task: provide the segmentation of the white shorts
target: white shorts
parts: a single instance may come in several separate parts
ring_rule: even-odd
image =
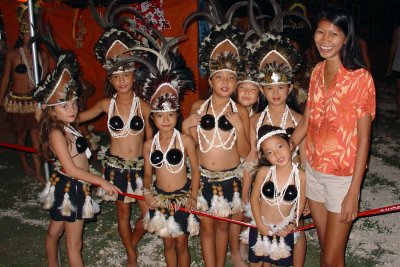
[[[345,196],[348,192],[352,180],[352,176],[338,176],[327,174],[322,173],[315,170],[310,167],[309,163],[306,163],[306,197],[311,200],[324,203],[327,210],[333,212],[337,213],[341,213],[341,205]]]

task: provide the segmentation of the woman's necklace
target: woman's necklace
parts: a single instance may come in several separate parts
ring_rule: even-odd
[[[137,135],[141,133],[143,131],[144,127],[141,130],[132,132],[130,129],[130,123],[133,117],[137,114],[142,118],[143,118],[140,105],[140,101],[138,97],[137,97],[133,93],[133,97],[130,111],[129,116],[126,122],[123,122],[124,124],[121,130],[116,131],[111,127],[110,120],[112,116],[113,113],[114,115],[114,106],[115,108],[116,114],[120,115],[117,105],[116,100],[117,94],[115,94],[111,99],[109,107],[107,125],[110,133],[113,138],[121,138],[125,137],[129,135]]]
[[[232,148],[235,143],[237,137],[236,132],[234,127],[229,131],[229,135],[225,141],[223,141],[218,127],[218,122],[220,117],[225,114],[227,109],[231,104],[233,112],[237,112],[237,108],[235,103],[231,98],[227,103],[220,113],[220,114],[216,115],[213,105],[212,96],[202,104],[197,112],[200,115],[204,110],[207,105],[210,104],[211,110],[213,115],[215,119],[215,125],[213,131],[213,135],[211,139],[212,140],[208,139],[200,125],[197,126],[197,133],[199,146],[201,153],[205,153],[209,152],[212,148],[223,148],[224,150],[228,150],[232,149]],[[203,145],[201,136],[204,139],[208,146],[206,149]]]
[[[157,132],[153,139],[151,149],[149,156],[150,160],[152,153],[156,150],[158,150],[162,152],[163,156],[159,164],[153,164],[151,160],[150,161],[151,165],[155,168],[160,168],[165,165],[169,172],[174,173],[179,173],[182,169],[184,165],[184,146],[181,137],[180,133],[175,128],[174,131],[167,148],[165,152],[163,152],[161,146],[159,139],[159,136],[160,132]],[[167,158],[167,154],[171,151],[172,147],[175,142],[176,138],[178,140],[179,148],[182,154],[182,157],[179,163],[174,165],[170,164],[170,163]]]

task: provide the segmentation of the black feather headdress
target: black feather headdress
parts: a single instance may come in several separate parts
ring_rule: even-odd
[[[111,27],[105,31],[96,43],[94,47],[94,51],[97,58],[103,65],[104,68],[108,71],[121,59],[130,55],[129,49],[136,46],[140,46],[142,44],[133,38],[128,32],[122,29],[115,27]],[[131,62],[124,65],[121,65],[118,69],[114,70],[114,73],[132,71],[136,68],[133,62]]]
[[[194,90],[195,86],[193,72],[187,65],[181,56],[177,54],[169,53],[169,63],[167,68],[157,73],[150,73],[146,79],[143,88],[143,98],[149,102],[152,112],[166,112],[178,110],[184,95],[187,90]]]
[[[264,33],[261,39],[256,44],[256,48],[250,61],[259,70],[259,74],[257,80],[261,85],[272,84],[288,84],[292,83],[293,75],[298,71],[301,66],[302,61],[302,57],[300,53],[294,49],[289,40],[290,39],[285,38],[274,31],[270,32]]]
[[[200,67],[206,75],[210,77],[215,73],[219,71],[228,71],[233,73],[236,75],[239,70],[240,58],[239,50],[245,40],[245,34],[238,28],[232,24],[233,13],[239,8],[246,5],[248,3],[244,1],[233,4],[226,13],[225,17],[221,17],[219,12],[216,7],[214,1],[210,0],[211,6],[210,12],[206,12],[198,11],[191,14],[184,21],[183,26],[184,32],[192,20],[201,18],[205,18],[212,26],[208,35],[202,42],[200,45],[199,55]]]
[[[53,71],[51,71],[41,83],[37,86],[33,96],[34,100],[43,105],[45,104],[48,106],[56,105],[64,103],[76,97],[82,86],[78,78],[79,72],[79,66],[77,61],[73,53],[69,51],[64,51],[59,57],[56,65]]]

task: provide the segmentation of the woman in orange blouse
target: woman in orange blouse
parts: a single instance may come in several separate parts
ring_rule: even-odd
[[[312,216],[316,226],[321,250],[321,266],[345,266],[345,249],[352,223],[357,216],[360,190],[362,181],[366,167],[370,140],[370,133],[372,121],[375,115],[375,90],[372,76],[365,68],[360,56],[352,18],[346,10],[338,7],[331,7],[320,14],[314,37],[315,44],[320,54],[325,60],[316,66],[311,76],[308,100],[303,119],[296,129],[292,137],[293,144],[299,144],[306,135],[306,150],[308,163],[306,167],[306,177],[307,183],[306,194],[308,198]]]

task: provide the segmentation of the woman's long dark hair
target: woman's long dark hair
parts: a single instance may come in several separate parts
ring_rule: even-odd
[[[340,54],[340,58],[342,63],[345,68],[351,70],[355,70],[361,68],[366,68],[362,60],[357,37],[356,34],[353,19],[349,12],[345,8],[330,6],[326,6],[320,13],[317,19],[317,25],[321,20],[325,20],[333,24],[344,32],[346,40],[341,50]]]
[[[17,41],[16,39],[16,44],[15,42],[14,48],[19,48],[23,46],[23,40],[19,34]]]

